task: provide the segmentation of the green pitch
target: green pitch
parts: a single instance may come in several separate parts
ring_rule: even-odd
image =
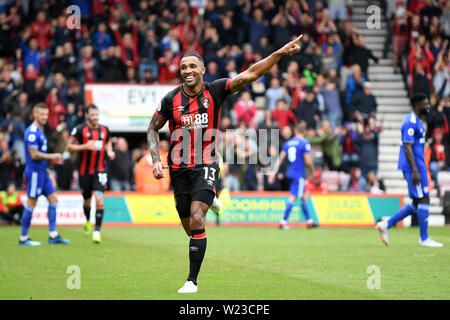
[[[46,241],[48,236],[47,228],[32,227],[30,233],[33,240],[44,241],[43,247],[18,247],[18,237],[21,230],[17,227],[0,227],[0,299],[348,299],[450,299],[450,228],[431,228],[430,233],[434,239],[444,243],[444,248],[418,248],[418,228],[394,229],[390,232],[391,247],[385,247],[379,239],[377,231],[373,229],[306,229],[294,228],[287,232],[267,227],[207,227],[208,242],[206,255],[199,278],[199,294],[181,295],[176,292],[183,284],[188,273],[188,239],[181,228],[130,228],[105,226],[102,235],[102,244],[93,244],[80,227],[59,228],[62,235],[73,242],[69,245],[49,246]],[[369,290],[367,286],[368,273],[367,268],[373,265],[380,267],[380,289]],[[67,289],[67,279],[72,275],[66,271],[71,264],[80,267],[80,289]]]

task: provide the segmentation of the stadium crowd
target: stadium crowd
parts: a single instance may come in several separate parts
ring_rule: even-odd
[[[284,58],[266,75],[241,92],[230,96],[223,104],[221,130],[236,129],[237,135],[223,135],[223,143],[234,145],[234,157],[243,159],[244,165],[225,154],[225,184],[231,190],[287,190],[286,165],[282,166],[275,182],[270,185],[262,172],[262,166],[247,161],[258,149],[257,138],[241,143],[246,129],[280,129],[280,148],[293,134],[293,126],[300,122],[305,123],[315,166],[319,169],[349,173],[339,187],[343,191],[381,192],[383,184],[377,180],[379,127],[376,121],[377,103],[368,74],[369,60],[376,62],[381,58],[366,47],[365,39],[349,21],[352,11],[350,0],[313,1],[309,0],[233,0],[172,1],[142,0],[57,0],[44,1],[6,0],[0,3],[0,191],[12,180],[19,189],[23,189],[23,174],[25,159],[23,135],[26,127],[32,122],[31,107],[39,102],[46,102],[50,112],[46,134],[49,138],[49,152],[63,152],[63,161],[51,163],[59,190],[77,189],[76,156],[64,151],[72,128],[84,121],[84,84],[93,82],[154,83],[180,84],[179,61],[185,52],[197,51],[204,57],[206,69],[205,81],[234,76],[263,58],[298,34],[303,34],[301,53]],[[448,144],[450,109],[449,58],[448,41],[450,33],[450,1],[412,0],[407,2],[382,1],[388,18],[396,71],[404,73],[410,93],[426,89],[434,106],[428,120],[429,136],[433,138],[430,147],[430,167],[433,177],[449,165]],[[135,190],[134,171],[146,152],[145,146],[129,151],[125,138],[115,137],[113,142],[117,157],[110,164],[111,179],[109,186],[111,190]],[[65,9],[70,5],[77,5],[81,10],[81,28],[68,28],[71,16]],[[315,173],[309,181],[312,188],[321,186],[319,174]],[[269,142],[267,154],[278,153]]]

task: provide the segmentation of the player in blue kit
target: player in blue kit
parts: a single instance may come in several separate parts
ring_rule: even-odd
[[[39,103],[33,108],[34,121],[26,130],[24,135],[26,159],[25,175],[27,184],[27,193],[28,199],[23,211],[21,233],[18,245],[37,246],[43,245],[41,242],[31,240],[28,236],[28,232],[31,222],[33,211],[40,195],[46,196],[49,203],[48,209],[49,231],[49,244],[66,244],[71,242],[61,237],[56,230],[56,216],[57,200],[53,185],[47,172],[47,160],[61,160],[63,156],[59,153],[47,153],[47,140],[44,134],[44,127],[48,119],[49,109],[45,104]]]
[[[398,164],[398,169],[402,171],[408,185],[409,196],[413,201],[403,207],[387,221],[381,221],[376,224],[376,228],[379,230],[381,239],[387,247],[389,243],[388,238],[388,230],[393,226],[406,217],[412,214],[417,214],[419,226],[420,234],[419,246],[428,247],[441,247],[444,245],[431,239],[428,235],[429,200],[429,194],[427,170],[424,158],[425,130],[424,126],[422,122],[430,110],[430,104],[426,95],[422,93],[415,93],[410,99],[413,110],[405,119],[401,127],[402,140],[403,144],[400,149]]]
[[[305,216],[308,228],[317,227],[319,224],[314,223],[309,213],[307,206],[305,190],[305,164],[309,169],[312,174],[315,170],[310,154],[311,145],[304,137],[304,132],[306,131],[306,127],[303,123],[297,125],[294,130],[295,136],[286,142],[284,144],[279,157],[274,167],[274,171],[269,175],[269,183],[273,183],[275,179],[275,174],[277,173],[279,166],[284,160],[287,157],[289,164],[288,178],[290,179],[290,194],[283,218],[280,222],[280,228],[287,231],[290,227],[287,224],[290,212],[297,201],[297,198],[301,198],[301,205],[303,213]]]

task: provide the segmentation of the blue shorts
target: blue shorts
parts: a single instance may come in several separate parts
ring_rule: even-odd
[[[300,198],[305,194],[305,181],[303,177],[299,178],[290,178],[290,194],[295,197]]]
[[[408,171],[404,170],[403,174],[408,184],[408,188],[409,196],[412,199],[419,199],[425,197],[429,197],[429,185],[427,172],[423,170],[420,170],[419,172],[421,183],[418,185],[413,185],[412,180],[412,171]]]
[[[52,182],[49,177],[47,171],[26,171],[25,173],[27,189],[27,196],[30,198],[37,198],[41,195],[47,196],[53,194],[55,191]]]

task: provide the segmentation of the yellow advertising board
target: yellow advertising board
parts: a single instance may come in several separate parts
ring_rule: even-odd
[[[179,217],[175,207],[174,199],[173,195],[160,195],[156,196],[152,195],[128,195],[125,196],[129,211],[133,222],[137,224],[176,224],[180,223]]]
[[[347,194],[346,196],[336,195],[315,195],[312,198],[312,202],[315,210],[314,210],[321,224],[334,225],[372,225],[374,221],[372,213],[367,196],[359,195],[351,195]]]

